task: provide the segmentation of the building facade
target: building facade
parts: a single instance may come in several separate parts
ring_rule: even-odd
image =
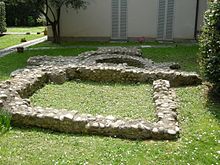
[[[61,24],[61,39],[67,41],[77,40],[84,41],[98,41],[121,40],[136,40],[139,38],[143,38],[153,40],[191,40],[195,39],[197,33],[201,28],[203,20],[203,15],[207,7],[207,0],[90,0],[88,7],[84,10],[75,11],[74,9],[62,9],[60,26]],[[53,36],[50,28],[49,27],[49,39]]]

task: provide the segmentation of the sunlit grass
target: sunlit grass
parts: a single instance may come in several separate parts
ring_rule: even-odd
[[[197,58],[198,46],[180,46],[176,48],[146,48],[142,49],[144,57],[149,58],[155,61],[156,62],[177,62],[181,65],[182,69],[182,70],[199,72],[198,68],[199,68],[197,61]],[[83,52],[92,50],[96,50],[96,48],[77,48],[61,49],[57,49],[35,50],[27,50],[23,53],[13,53],[0,59],[0,80],[4,80],[8,78],[11,72],[19,68],[22,68],[26,66],[26,62],[29,57],[41,55],[56,56],[75,56]]]
[[[178,98],[180,99],[180,108],[178,109],[181,132],[180,138],[176,141],[132,141],[119,139],[115,139],[110,137],[91,136],[76,134],[65,134],[39,129],[34,129],[14,128],[2,136],[0,138],[0,157],[1,155],[0,163],[3,164],[82,164],[127,164],[131,165],[136,164],[153,164],[155,165],[160,164],[165,165],[169,164],[173,165],[178,164],[194,164],[198,165],[217,164],[219,160],[219,154],[216,153],[220,149],[218,144],[219,136],[219,119],[216,114],[219,114],[220,105],[214,104],[207,104],[207,100],[204,94],[205,86],[199,86],[197,87],[190,87],[177,89]]]
[[[57,56],[61,55],[66,56],[75,56],[83,52],[91,50],[96,50],[94,49],[80,48],[77,48],[73,49],[67,49],[46,50],[42,50],[26,51],[23,53],[12,53],[9,55],[0,58],[0,81],[3,80],[8,79],[11,72],[12,72],[17,69],[22,68],[23,68],[26,66],[28,58],[32,57],[33,56],[45,55],[52,56]]]
[[[39,32],[43,32],[45,29],[45,27],[44,26],[39,26],[35,27],[7,27],[7,32],[25,32],[23,33],[30,32],[35,33]]]
[[[51,84],[46,86],[42,89],[37,91],[31,98],[33,105],[37,106],[50,107],[58,109],[64,108],[70,110],[76,110],[82,113],[87,113],[95,115],[111,115],[122,118],[126,117],[134,119],[140,119],[152,121],[155,117],[155,109],[153,103],[152,95],[153,91],[151,86],[146,84],[123,84],[103,83],[83,82],[79,82],[74,81],[70,82],[67,82],[62,85],[53,85]]]
[[[16,35],[12,34],[14,35],[8,35],[0,36],[0,49],[4,49],[5,48],[16,45],[21,43],[21,39],[24,38],[28,41],[42,37],[43,37],[43,34],[38,34],[40,35],[35,34],[25,35]]]
[[[179,46],[171,48],[150,48],[142,49],[143,53],[145,57],[151,59],[156,62],[176,62],[180,64],[181,68],[181,70],[195,72],[199,73],[199,67],[197,59],[198,59],[198,46],[194,45],[192,46]]]
[[[168,42],[160,43],[156,41],[150,41],[140,42],[136,41],[120,42],[113,42],[105,41],[107,42],[99,41],[101,42],[95,41],[87,41],[89,42],[83,41],[65,42],[61,42],[60,44],[52,43],[51,41],[48,41],[41,43],[37,45],[31,46],[34,47],[63,47],[80,46],[90,46],[97,47],[114,46],[130,47],[133,46],[137,47],[146,46],[157,46],[162,47],[167,46],[171,47],[182,46],[190,46],[194,45],[195,46],[197,44],[181,43],[170,43]]]
[[[24,38],[28,41],[42,37],[43,37],[42,31],[43,32],[45,28],[46,27],[40,26],[36,27],[7,27],[7,32],[11,32],[26,33],[31,32],[29,33],[34,33],[36,34],[24,35],[18,35],[14,34],[8,35],[0,36],[0,49],[2,49],[19,44],[21,43],[21,39]],[[42,34],[37,34],[37,32],[39,32]]]

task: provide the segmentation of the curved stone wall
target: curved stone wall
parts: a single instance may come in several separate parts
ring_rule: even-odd
[[[62,72],[66,74],[66,78],[63,77],[63,79],[80,79],[96,81],[126,82],[132,82],[151,83],[155,80],[160,79],[165,79],[171,82],[171,86],[197,85],[201,83],[201,78],[195,73],[189,73],[170,68],[179,68],[176,63],[155,63],[151,60],[141,57],[140,50],[134,48],[130,49],[126,48],[102,48],[97,51],[92,51],[83,53],[76,57],[57,57],[39,56],[33,57],[28,60],[28,64],[30,67],[45,66],[52,66],[61,67],[58,69],[53,69],[57,71],[52,71],[50,75],[52,76],[55,82],[56,72]]]

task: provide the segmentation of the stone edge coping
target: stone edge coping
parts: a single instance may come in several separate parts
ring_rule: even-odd
[[[72,133],[83,133],[94,134],[133,139],[176,139],[179,134],[179,130],[176,111],[177,107],[175,100],[175,92],[170,89],[169,81],[165,80],[158,80],[153,82],[154,94],[153,99],[154,97],[157,113],[158,122],[151,123],[141,120],[121,119],[110,116],[105,117],[101,116],[94,116],[87,114],[80,114],[77,112],[69,112],[65,110],[59,110],[47,108],[44,109],[39,107],[31,107],[29,99],[24,98],[25,95],[21,96],[21,93],[30,90],[33,92],[42,87],[48,81],[46,72],[38,69],[33,69],[31,70],[27,70],[22,74],[16,76],[12,79],[4,82],[0,85],[0,107],[8,111],[12,116],[12,122],[14,125],[35,126],[43,128],[46,128],[58,131]]]

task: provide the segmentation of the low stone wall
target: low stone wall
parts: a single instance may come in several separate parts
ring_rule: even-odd
[[[28,61],[29,68],[42,67],[46,67],[49,73],[48,66],[53,66],[50,75],[52,82],[61,82],[61,76],[64,80],[81,79],[95,81],[125,82],[132,82],[151,83],[158,79],[164,79],[170,81],[171,86],[176,86],[197,85],[202,83],[201,78],[195,73],[191,73],[175,70],[181,67],[175,63],[154,63],[152,60],[143,58],[140,50],[135,48],[101,48],[96,51],[92,51],[83,53],[76,57],[53,57],[43,56],[31,57]]]
[[[138,58],[142,62],[141,53],[135,49],[130,50],[124,49],[117,49],[112,50],[106,49],[102,49],[97,51],[89,52],[84,53],[77,57],[49,57],[45,56],[41,57],[34,57],[28,60],[29,65],[27,68],[15,71],[11,74],[12,78],[0,84],[0,107],[12,114],[12,124],[19,126],[31,126],[45,128],[63,132],[93,134],[132,139],[176,139],[179,134],[179,128],[177,120],[177,107],[175,91],[169,87],[173,86],[196,85],[201,83],[201,80],[197,74],[184,72],[173,70],[165,64],[155,64],[151,61],[146,60],[142,64],[149,64],[149,68],[146,67],[142,68],[130,66],[126,64],[102,63],[97,62],[98,59],[108,59],[112,57],[122,57],[130,60]],[[70,112],[66,110],[59,110],[48,108],[32,107],[28,97],[48,83],[55,83],[59,84],[77,79],[96,81],[125,82],[153,83],[154,92],[152,97],[154,98],[156,113],[155,122],[151,122],[140,120],[123,119],[110,116],[95,116],[88,114],[81,114],[75,111]],[[103,54],[102,52],[111,53],[111,51],[115,54]]]
[[[154,90],[153,97],[155,104],[156,108],[157,120],[158,118],[157,126],[160,127],[154,130],[154,131],[159,133],[160,132],[164,130],[164,126],[171,127],[172,129],[167,130],[169,134],[177,135],[179,132],[179,128],[177,118],[177,113],[176,111],[178,107],[176,100],[176,94],[174,90],[175,89],[170,89],[170,86],[169,81],[165,80],[158,80],[153,82],[153,86]]]
[[[1,103],[0,106],[12,114],[12,123],[17,126],[24,126],[45,128],[68,133],[80,133],[101,135],[133,139],[174,139],[178,137],[179,129],[176,120],[171,120],[172,111],[174,110],[174,98],[173,91],[170,90],[168,81],[164,80],[155,81],[153,87],[155,92],[154,97],[156,101],[157,109],[161,110],[157,112],[158,122],[152,123],[141,120],[133,120],[116,118],[112,116],[93,116],[89,114],[81,114],[75,111],[70,112],[65,110],[59,110],[48,108],[32,107],[27,97],[47,83],[50,78],[50,74],[46,72],[44,67],[42,70],[36,69],[29,70],[27,69],[12,79],[4,82],[0,86],[0,99]],[[159,107],[157,101],[160,100],[160,96],[164,99],[166,95],[168,107],[162,107],[165,105],[161,104],[162,108]],[[161,119],[161,112],[165,115]]]
[[[123,48],[119,47],[111,48],[106,48],[102,47],[104,48],[100,48],[96,51],[91,51],[82,53],[77,56],[66,57],[58,56],[60,57],[41,56],[31,57],[28,61],[28,65],[31,66],[46,66],[51,65],[62,66],[70,64],[74,64],[79,66],[83,65],[88,66],[96,66],[100,64],[101,62],[102,66],[112,66],[116,67],[122,65],[127,68],[140,68],[148,70],[148,69],[152,70],[161,69],[169,70],[176,69],[180,69],[180,65],[176,63],[172,62],[162,63],[156,63],[153,61],[149,59],[143,57],[141,50],[140,50],[136,48]]]
[[[69,65],[69,67],[65,67],[67,76],[66,78],[71,80],[76,79],[89,80],[93,81],[120,82],[127,82],[138,83],[136,82],[145,83],[151,83],[156,80],[159,79],[164,79],[170,81],[171,86],[174,87],[180,86],[195,85],[201,84],[201,80],[198,76],[197,74],[184,72],[179,72],[172,70],[165,70],[161,69],[153,70],[139,69],[127,68],[123,66],[111,67],[113,66],[101,66],[103,65],[95,66],[77,66]],[[58,72],[65,72],[65,70],[61,71],[62,69]],[[54,73],[57,75],[57,72]]]

